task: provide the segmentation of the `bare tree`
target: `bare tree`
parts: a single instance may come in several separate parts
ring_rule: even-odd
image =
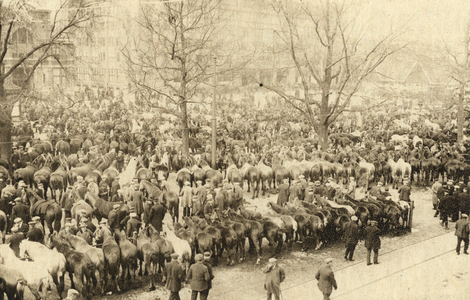
[[[163,113],[174,115],[179,119],[182,132],[182,150],[184,155],[189,154],[188,103],[195,103],[199,101],[198,96],[210,87],[214,73],[215,55],[217,55],[217,72],[222,72],[230,70],[232,61],[229,55],[223,55],[223,42],[224,38],[221,33],[223,17],[220,10],[221,0],[182,0],[180,1],[164,1],[156,5],[146,5],[141,7],[136,22],[135,33],[124,48],[123,53],[127,60],[128,66],[128,75],[134,86],[136,97],[151,107],[156,108]]]
[[[360,91],[361,85],[370,74],[389,56],[402,48],[394,45],[397,33],[390,33],[372,42],[371,36],[366,36],[360,25],[363,22],[357,20],[347,4],[329,0],[325,0],[323,4],[296,3],[277,1],[271,5],[279,17],[279,28],[276,32],[289,54],[289,59],[300,81],[300,88],[303,93],[295,95],[289,91],[289,87],[282,87],[266,84],[262,84],[265,88],[275,92],[286,102],[302,114],[317,133],[319,138],[319,144],[323,150],[328,149],[328,129],[343,112],[347,111],[353,97]]]
[[[28,0],[12,0],[7,6],[0,0],[0,64],[3,68],[0,68],[0,155],[2,159],[8,160],[11,152],[11,135],[12,123],[11,114],[15,100],[8,96],[5,90],[5,83],[19,70],[23,71],[20,88],[25,89],[37,68],[52,61],[57,62],[59,66],[63,67],[62,58],[55,50],[70,46],[71,37],[75,31],[86,27],[94,17],[85,0],[64,1],[58,10],[52,13],[52,22],[48,16],[41,21],[37,20],[36,12],[34,7],[29,6]],[[20,30],[29,37],[21,43],[21,49],[16,48],[17,42],[13,42],[13,37],[20,35]],[[13,63],[6,61],[13,59]],[[16,53],[12,57],[10,53]]]

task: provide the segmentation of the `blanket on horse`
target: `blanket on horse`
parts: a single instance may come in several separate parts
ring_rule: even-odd
[[[32,216],[38,216],[45,215],[47,211],[47,209],[51,204],[56,203],[52,200],[48,200],[48,201],[43,199],[36,202],[31,206],[30,211]]]

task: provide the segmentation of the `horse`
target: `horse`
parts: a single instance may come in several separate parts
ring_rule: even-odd
[[[63,165],[62,165],[52,173],[50,174],[49,185],[53,199],[57,202],[59,202],[67,186],[67,173]]]
[[[258,168],[254,167],[247,163],[245,163],[241,169],[241,170],[243,174],[243,178],[247,180],[248,188],[248,192],[250,192],[250,187],[252,187],[252,184],[256,186],[253,187],[253,194],[252,199],[259,197],[259,192],[261,176],[261,173]]]
[[[21,277],[25,279],[26,284],[35,298],[44,300],[60,300],[60,295],[52,277],[44,267],[42,264],[36,262],[24,261],[17,258],[14,252],[7,243],[0,246],[0,258],[5,266],[12,270],[15,270],[17,274],[21,275]]]
[[[64,287],[64,281],[66,260],[63,254],[58,252],[57,250],[51,250],[44,245],[38,242],[34,242],[27,240],[22,240],[19,245],[21,258],[26,258],[26,253],[28,257],[33,258],[33,261],[43,266],[48,272],[52,276],[53,280],[57,287],[59,294],[63,293]]]
[[[66,241],[56,237],[55,235],[50,235],[50,242],[51,246],[64,255],[66,260],[66,271],[68,272],[71,283],[71,289],[77,289],[85,298],[89,298],[88,295],[92,293],[92,287],[91,282],[93,282],[93,287],[96,288],[97,282],[95,274],[95,267],[91,261],[90,257],[85,253],[81,253],[72,249]],[[75,279],[76,283],[75,285],[73,274],[75,274]]]
[[[160,256],[160,249],[155,243],[151,242],[151,238],[148,234],[148,230],[142,230],[139,235],[137,239],[137,257],[140,261],[140,268],[139,275],[151,273],[151,289],[155,289],[155,277],[158,264]],[[144,262],[145,271],[143,274],[142,270],[142,265]],[[153,263],[153,268],[150,267]]]
[[[26,281],[22,274],[19,270],[8,267],[0,263],[0,299],[3,299],[3,293],[6,292],[8,300],[24,300],[24,288],[26,285]]]
[[[184,267],[185,265],[186,272],[188,272],[189,271],[190,263],[192,256],[192,250],[190,244],[185,240],[180,238],[171,230],[164,223],[163,228],[163,232],[166,239],[173,245],[174,250],[175,254],[176,252],[182,260]]]
[[[101,293],[104,294],[104,286],[103,281],[105,276],[104,269],[104,255],[102,249],[93,247],[88,244],[85,240],[79,237],[69,234],[71,235],[66,235],[66,240],[77,252],[85,254],[89,257],[94,267],[94,270],[90,269],[92,271],[90,275],[93,278],[95,274],[96,269],[99,273],[99,278],[101,289]]]
[[[126,233],[122,230],[120,231],[115,229],[115,236],[116,240],[119,245],[121,252],[121,263],[122,273],[121,278],[123,281],[127,271],[127,278],[129,281],[131,277],[130,274],[130,269],[133,268],[134,281],[135,279],[135,275],[137,267],[137,247],[131,242],[127,239]]]
[[[118,218],[119,224],[127,215],[129,210],[128,206],[120,202],[109,202],[97,197],[89,192],[87,192],[85,196],[85,201],[89,200],[92,205],[94,209],[94,214],[99,221],[103,218],[107,218],[110,212],[115,204],[119,204],[121,205],[118,211]]]
[[[120,269],[121,261],[121,251],[119,246],[113,236],[110,230],[102,228],[97,230],[94,234],[95,240],[103,240],[102,246],[102,250],[104,255],[104,270],[105,274],[104,279],[104,284],[106,287],[108,280],[108,276],[111,276],[111,280],[113,280],[115,284],[117,291],[120,292],[121,290],[119,286],[118,279]]]
[[[242,223],[245,227],[246,231],[246,236],[249,236],[250,249],[256,249],[257,259],[256,264],[260,264],[261,254],[261,244],[263,236],[263,227],[260,222],[253,220],[246,219],[236,212],[230,209],[227,212],[230,219],[234,220],[234,221]]]
[[[158,267],[159,274],[164,267],[165,261],[169,262],[170,260],[170,255],[175,252],[172,243],[161,236],[155,228],[151,225],[147,226],[148,234],[151,238],[151,242],[156,244],[158,247],[160,251]]]
[[[61,228],[62,210],[59,204],[51,200],[47,201],[39,197],[31,188],[27,188],[26,191],[31,204],[30,212],[32,216],[40,216],[47,226],[50,234],[54,232],[59,232]],[[52,225],[54,222],[54,226]]]
[[[8,225],[8,220],[5,212],[1,210],[0,211],[0,244],[3,244],[5,241],[6,236],[6,232]]]

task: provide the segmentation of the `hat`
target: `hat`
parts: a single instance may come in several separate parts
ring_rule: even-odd
[[[19,218],[15,218],[14,221],[14,223],[18,223],[24,221],[22,219],[18,217]]]
[[[309,181],[308,186],[314,186],[314,182],[310,182]]]
[[[99,223],[100,224],[107,224],[107,220],[106,219],[102,219]]]
[[[77,176],[77,180],[79,181],[83,180],[83,177],[81,176]]]
[[[114,204],[113,207],[113,209],[119,209],[121,205],[119,204]]]
[[[357,216],[352,216],[351,219],[353,221],[357,221],[358,220]]]
[[[377,184],[377,186],[382,186],[383,184],[383,183],[379,181]]]
[[[318,186],[320,186],[321,185],[320,181],[315,181],[315,185]]]
[[[236,186],[240,186],[240,184],[241,183],[237,182],[232,183]]]
[[[461,217],[464,218],[468,218],[468,215],[466,214],[462,214]]]
[[[184,184],[185,185],[190,185],[190,182],[189,181],[185,181]]]
[[[67,298],[74,298],[71,296],[78,295],[79,295],[79,292],[77,290],[73,289],[69,289],[67,292]]]
[[[288,183],[289,179],[287,178],[283,179],[284,184],[285,183]]]
[[[131,212],[129,216],[133,218],[137,217],[137,213],[133,212],[132,213]]]
[[[374,220],[370,220],[370,225],[374,225],[378,224],[378,222]]]
[[[202,184],[202,181],[201,180],[197,180],[196,183],[198,184]]]
[[[32,220],[37,222],[40,221],[40,217],[38,216],[34,216],[32,219]]]
[[[200,254],[196,254],[195,257],[195,261],[203,261],[203,255],[199,253]]]
[[[306,177],[303,175],[299,175],[299,179],[304,179]]]
[[[329,181],[333,181],[333,178],[332,177],[328,177],[327,181],[328,180]]]
[[[83,223],[78,226],[81,228],[86,228],[87,226],[88,225]]]
[[[328,263],[333,262],[333,258],[326,258],[325,261],[325,263]]]
[[[180,256],[176,253],[172,253],[171,256],[172,259],[178,259],[179,257]]]
[[[273,257],[274,258],[270,258],[269,261],[269,263],[273,263],[277,261],[277,259]]]
[[[70,227],[73,225],[70,223],[65,223],[65,227]]]
[[[16,202],[21,202],[21,198],[19,197],[18,197],[13,200]]]
[[[326,185],[327,186],[331,186],[331,183],[327,182]]]
[[[26,185],[24,181],[22,180],[21,179],[18,183],[18,188],[22,187],[26,187]]]
[[[31,221],[27,223],[29,224],[28,225],[34,226],[36,223],[37,222]]]
[[[350,177],[350,180],[354,180],[355,178],[354,177]]]
[[[209,193],[209,195],[208,193],[206,197],[209,201],[209,199],[213,199],[213,195]]]
[[[82,217],[80,220],[80,221],[87,222],[89,221],[88,217]]]
[[[204,257],[211,257],[211,252],[206,251],[205,253],[204,251],[204,255],[203,253]]]

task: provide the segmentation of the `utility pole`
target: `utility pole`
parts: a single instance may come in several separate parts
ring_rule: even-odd
[[[212,142],[211,146],[212,162],[212,168],[216,170],[216,137],[217,135],[216,110],[217,86],[217,69],[216,67],[217,59],[218,58],[214,57],[214,88],[213,92],[212,113]]]

